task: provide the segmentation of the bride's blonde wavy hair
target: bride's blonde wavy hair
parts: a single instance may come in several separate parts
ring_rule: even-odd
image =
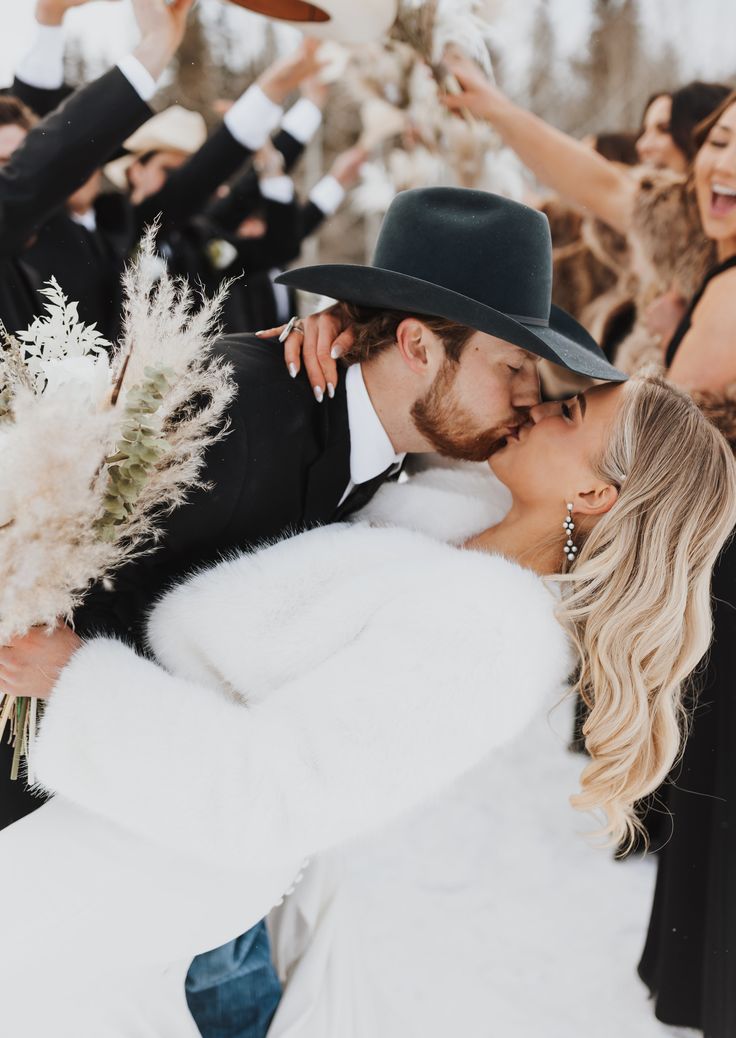
[[[577,688],[590,710],[583,732],[591,760],[581,775],[581,790],[570,802],[581,811],[603,809],[607,821],[599,834],[628,847],[641,829],[633,806],[663,782],[679,753],[687,721],[682,686],[708,651],[712,635],[710,588],[713,565],[736,524],[736,463],[727,442],[687,395],[659,376],[647,373],[629,380],[608,444],[596,466],[599,477],[620,489],[616,503],[590,530],[570,571],[555,578],[564,584],[560,618],[571,632],[581,661]]]

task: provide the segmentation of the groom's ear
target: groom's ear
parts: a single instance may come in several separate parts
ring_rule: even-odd
[[[611,484],[600,484],[586,491],[580,491],[574,495],[573,502],[574,506],[573,514],[595,516],[599,516],[608,512],[618,500],[619,490]]]
[[[407,367],[416,375],[433,378],[440,366],[444,347],[434,334],[420,320],[413,318],[406,318],[398,324],[396,331],[396,339],[398,350]]]

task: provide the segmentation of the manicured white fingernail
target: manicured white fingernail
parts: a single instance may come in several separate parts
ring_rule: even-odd
[[[329,398],[333,399],[335,395],[335,389],[333,384],[328,382],[327,385],[327,390]]]
[[[288,367],[289,373],[292,378],[295,378],[297,375],[297,369],[295,363],[290,363]]]
[[[316,386],[313,390],[315,398],[319,404],[323,401],[324,395],[323,391],[320,386]]]
[[[338,346],[333,346],[330,353],[331,359],[335,360],[339,359],[342,355],[342,349]]]

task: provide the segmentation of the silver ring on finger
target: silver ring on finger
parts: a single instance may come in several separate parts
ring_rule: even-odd
[[[278,341],[282,343],[286,341],[295,330],[304,335],[304,329],[302,324],[298,317],[292,316],[280,334],[279,333]]]

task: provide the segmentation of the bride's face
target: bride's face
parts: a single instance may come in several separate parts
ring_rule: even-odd
[[[494,472],[511,490],[515,503],[564,510],[566,502],[573,502],[577,513],[599,514],[611,507],[617,492],[602,481],[595,471],[595,461],[603,452],[622,400],[623,385],[608,385],[597,387],[569,400],[539,404],[530,410],[530,423],[520,428],[517,438],[510,438],[506,446],[492,456],[489,463]]]

